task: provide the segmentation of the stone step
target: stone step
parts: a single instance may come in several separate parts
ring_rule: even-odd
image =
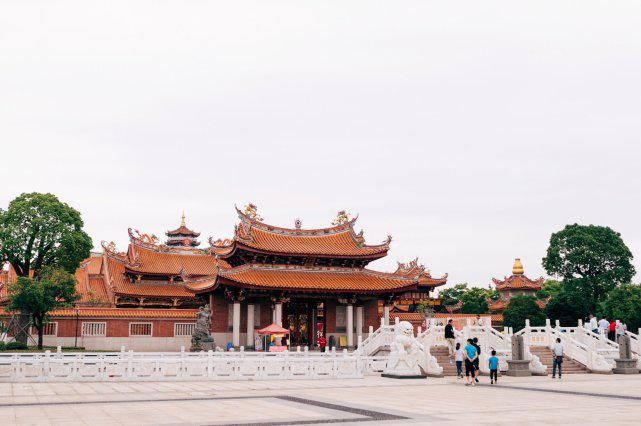
[[[529,347],[532,354],[537,356],[542,363],[548,367],[548,373],[551,374],[552,372],[553,360],[553,356],[548,348],[540,347]],[[571,359],[564,355],[564,361],[562,365],[562,370],[563,374],[583,374],[588,373],[587,368],[581,364]]]

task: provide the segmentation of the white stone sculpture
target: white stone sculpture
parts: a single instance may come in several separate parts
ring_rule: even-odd
[[[424,346],[418,341],[414,335],[412,324],[406,321],[401,321],[396,326],[396,335],[394,340],[390,346],[391,350],[387,366],[383,374],[386,377],[423,377],[421,366],[426,362],[427,356]]]

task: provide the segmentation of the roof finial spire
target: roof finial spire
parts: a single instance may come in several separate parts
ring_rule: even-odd
[[[512,273],[514,275],[523,275],[524,273],[524,269],[522,264],[520,258],[516,258],[514,262]]]
[[[186,222],[184,208],[182,212],[181,222],[181,226],[185,227],[186,226]]]

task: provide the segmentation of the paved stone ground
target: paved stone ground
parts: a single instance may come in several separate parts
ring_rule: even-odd
[[[398,380],[375,377],[347,380],[229,382],[166,382],[58,383],[0,383],[0,424],[67,425],[105,425],[252,424],[318,424],[322,423],[413,424],[464,422],[468,424],[641,424],[641,375],[626,376],[585,374],[569,376],[560,381],[545,377],[517,378],[501,377],[499,386],[491,386],[483,376],[481,386],[465,387],[455,378],[416,380]]]

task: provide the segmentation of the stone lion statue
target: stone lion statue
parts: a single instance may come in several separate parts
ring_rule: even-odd
[[[415,338],[412,324],[406,321],[401,321],[396,325],[395,330],[396,334],[393,341],[390,345],[390,354],[387,366],[383,375],[386,377],[420,377],[424,375],[420,365],[424,365],[427,357],[424,346]]]

